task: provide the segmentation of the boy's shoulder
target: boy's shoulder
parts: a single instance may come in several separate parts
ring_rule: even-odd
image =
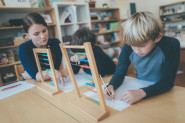
[[[162,38],[157,44],[161,49],[162,50],[164,54],[174,53],[178,51],[180,51],[180,43],[178,39],[171,37],[163,36]]]
[[[95,46],[93,47],[93,51],[96,55],[96,53],[99,54],[103,54],[101,53],[105,54],[105,53],[102,48],[99,47],[99,46]]]
[[[163,36],[161,40],[162,41],[159,41],[158,45],[161,46],[166,46],[164,47],[171,46],[179,46],[180,44],[179,40],[175,38],[166,36]]]

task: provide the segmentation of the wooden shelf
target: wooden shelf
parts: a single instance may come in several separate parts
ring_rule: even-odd
[[[116,38],[116,41],[112,41],[110,42],[104,41],[107,43],[105,44],[96,44],[96,46],[101,46],[99,47],[105,48],[107,46],[118,46],[122,45],[120,39],[122,39],[122,35],[121,22],[125,21],[126,20],[121,20],[120,17],[120,9],[118,8],[90,8],[90,12],[95,13],[97,13],[97,15],[101,16],[101,13],[110,13],[111,15],[111,16],[110,20],[105,20],[108,19],[105,15],[104,19],[100,20],[101,19],[97,20],[91,20],[92,25],[95,24],[101,24],[105,26],[107,26],[104,23],[108,24],[110,28],[112,28],[111,26],[111,22],[117,22],[118,24],[118,29],[113,31],[111,29],[111,31],[109,30],[104,32],[100,31],[102,32],[96,32],[95,34],[98,39],[99,35],[103,35],[104,40],[105,40],[105,36],[109,34],[110,34],[110,36],[116,32],[118,34],[114,36],[118,36],[120,38]],[[96,30],[98,28],[103,28],[99,25],[97,26],[92,26],[92,29]]]
[[[179,20],[167,21],[163,21],[163,23],[169,23],[178,22],[185,21],[185,19],[179,19]]]
[[[108,31],[99,33],[95,33],[95,35],[107,34],[110,33],[119,32],[119,30],[114,30],[116,31]]]
[[[53,10],[53,8],[49,7],[39,7],[41,8],[35,7],[0,7],[0,12],[3,13],[18,13],[16,12],[21,13],[36,12],[40,11],[41,12],[45,12]]]
[[[3,83],[3,86],[16,82],[19,82],[16,80],[14,81]]]
[[[114,44],[120,43],[120,39],[119,41],[112,41],[105,44],[100,44],[96,46],[102,47],[107,46]]]
[[[185,14],[185,12],[180,12],[182,13],[176,13],[170,14],[160,15],[161,17],[168,16],[177,15],[181,14]]]
[[[22,26],[16,26],[12,27],[0,27],[0,30],[4,30],[15,29],[22,29],[24,27]],[[56,26],[56,24],[48,24],[48,27],[52,26]]]
[[[95,11],[100,10],[104,10],[102,11],[109,10],[118,10],[120,8],[90,8],[90,10],[97,10]]]
[[[12,66],[19,64],[21,64],[21,62],[19,61],[17,61],[13,63],[0,65],[0,69],[1,68]]]
[[[20,45],[13,45],[15,46],[10,46],[0,47],[0,49],[4,49],[17,47]]]
[[[109,22],[120,21],[117,19],[113,19],[111,20],[91,20],[91,23],[104,22]]]

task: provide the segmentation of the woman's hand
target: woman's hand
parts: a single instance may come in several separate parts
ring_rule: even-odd
[[[123,100],[129,104],[132,104],[139,101],[145,97],[146,95],[146,93],[141,89],[137,90],[129,90],[124,93],[123,94],[121,98],[119,99]]]
[[[62,82],[62,85],[65,86],[65,83],[64,78],[68,77],[62,74],[62,73],[57,70],[55,70],[56,77],[58,81],[58,82]],[[51,75],[51,71],[49,76],[51,76],[49,77],[53,79],[53,76]]]
[[[25,71],[22,73],[22,77],[26,80],[33,78]]]
[[[114,89],[112,85],[109,85],[106,90],[106,88],[104,88],[103,92],[106,98],[110,100],[113,99],[114,99],[115,95],[115,93]],[[107,91],[108,88],[108,91],[110,92],[110,96],[109,93]]]

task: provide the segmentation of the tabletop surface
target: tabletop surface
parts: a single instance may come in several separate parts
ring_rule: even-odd
[[[77,122],[88,123],[92,123],[97,122],[86,115],[70,105],[70,101],[76,98],[76,94],[74,91],[67,93],[63,92],[54,96],[51,96],[36,87],[9,97],[2,100],[0,100],[0,119],[6,123],[17,122],[22,123],[20,122],[25,122],[29,123],[30,122],[34,123],[41,122],[64,122],[73,123]],[[185,88],[181,87],[175,86],[169,92],[144,100],[132,105],[124,110],[120,111],[115,110],[108,106],[108,110],[111,114],[100,122],[105,123],[111,123],[113,122],[118,123],[146,123],[144,122],[151,123],[161,122],[166,123],[178,123],[185,121],[184,113],[185,115]],[[81,94],[87,91],[87,85],[80,88]],[[111,79],[110,75],[109,77],[104,77],[104,81],[107,82]]]

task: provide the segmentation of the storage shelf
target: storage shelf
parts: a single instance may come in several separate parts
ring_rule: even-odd
[[[108,31],[99,33],[95,33],[95,35],[107,34],[110,33],[119,32],[119,30],[114,30],[116,31]]]
[[[49,37],[54,37],[58,38],[57,26],[55,16],[55,12],[53,7],[0,7],[0,15],[1,19],[4,19],[1,22],[1,26],[4,22],[8,22],[11,19],[15,18],[19,19],[23,18],[26,14],[34,12],[42,14],[45,14],[50,15],[51,19],[52,19],[52,23],[47,23],[48,29],[49,32],[51,36]],[[15,72],[17,77],[16,81],[12,81],[7,83],[2,83],[2,79],[0,79],[0,86],[5,85],[16,82],[20,80],[21,80],[19,76],[21,73],[19,72],[22,72],[20,67],[17,67],[21,65],[21,63],[20,61],[16,61],[16,62],[8,64],[0,64],[0,68],[3,70],[4,69],[9,69]],[[4,32],[0,35],[1,37],[4,35],[9,37],[14,38],[17,32],[22,32],[23,28],[23,26],[16,26],[12,27],[0,27],[0,31]],[[18,40],[14,40],[14,45],[12,46],[6,46],[0,47],[0,50],[3,51],[4,51],[9,48],[13,48],[17,49],[15,51],[16,56],[18,53],[18,46],[22,43],[26,41],[28,39],[16,39]],[[5,73],[8,73],[10,71],[5,71]],[[0,73],[1,75],[1,71]],[[12,69],[13,68],[15,69]]]
[[[83,27],[88,27],[90,28],[91,26],[89,10],[89,6],[88,3],[84,3],[66,2],[56,2],[53,4],[55,11],[55,15],[57,24],[56,24],[58,28],[57,29],[59,36],[59,40],[62,42],[66,43],[68,40],[62,37],[68,36],[70,36],[72,35],[79,29]],[[73,17],[71,18],[71,22],[67,23],[65,23],[67,18],[65,14],[67,7],[70,7],[67,9],[71,9],[73,10],[72,13]],[[63,20],[61,20],[61,15],[63,18]]]
[[[0,30],[4,30],[3,29],[5,30],[12,29],[22,29],[24,27],[22,26],[16,26],[12,27],[0,27]],[[48,24],[48,28],[50,26],[56,26],[56,24]]]
[[[161,17],[168,16],[177,15],[181,14],[185,14],[185,12],[180,12],[182,13],[176,13],[170,14],[160,15]]]
[[[163,7],[171,6],[179,4],[184,4],[185,2],[183,1],[181,2],[171,3],[169,4],[160,6],[160,8],[165,8]]]
[[[120,21],[117,19],[112,19],[110,20],[91,20],[92,23],[103,22],[109,22]]]
[[[1,68],[7,67],[19,64],[21,64],[21,62],[19,61],[17,61],[13,63],[0,65],[0,69]]]
[[[17,13],[17,12],[21,13],[36,12],[40,11],[41,12],[45,12],[53,10],[53,8],[49,7],[39,7],[41,8],[35,7],[0,7],[0,12],[3,13]]]

